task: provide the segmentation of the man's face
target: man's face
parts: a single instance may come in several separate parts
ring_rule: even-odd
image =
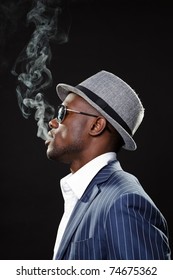
[[[52,128],[49,133],[53,137],[47,144],[47,156],[49,159],[61,161],[65,163],[71,164],[75,160],[82,158],[85,154],[87,150],[88,144],[88,138],[89,136],[88,131],[90,124],[92,118],[94,117],[89,117],[84,115],[78,114],[71,112],[67,112],[65,118],[62,123],[58,124],[56,119],[50,120],[50,125]],[[66,98],[63,103],[67,108],[80,111],[86,112],[90,113],[91,106],[84,100],[80,97],[73,93],[70,93]]]

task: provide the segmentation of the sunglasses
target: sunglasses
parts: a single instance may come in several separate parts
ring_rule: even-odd
[[[65,105],[61,104],[62,105],[58,106],[56,119],[57,119],[57,122],[60,123],[64,120],[67,113],[67,112],[71,112],[84,115],[94,117],[99,117],[97,116],[96,115],[83,112],[70,109],[68,109]]]

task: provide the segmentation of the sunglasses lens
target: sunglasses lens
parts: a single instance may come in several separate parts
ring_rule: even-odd
[[[65,116],[66,110],[64,106],[62,105],[61,104],[58,108],[57,117],[58,122],[61,123],[63,120]]]

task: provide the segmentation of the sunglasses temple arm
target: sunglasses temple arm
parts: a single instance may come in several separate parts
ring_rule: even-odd
[[[93,114],[83,112],[69,109],[66,109],[67,111],[76,113],[80,114],[94,117],[99,117]]]

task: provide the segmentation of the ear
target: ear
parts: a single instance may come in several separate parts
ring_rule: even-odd
[[[101,116],[100,116],[96,118],[94,118],[94,120],[91,125],[91,127],[89,133],[89,134],[93,136],[97,136],[101,134],[105,129],[107,124],[107,122],[105,118]]]

